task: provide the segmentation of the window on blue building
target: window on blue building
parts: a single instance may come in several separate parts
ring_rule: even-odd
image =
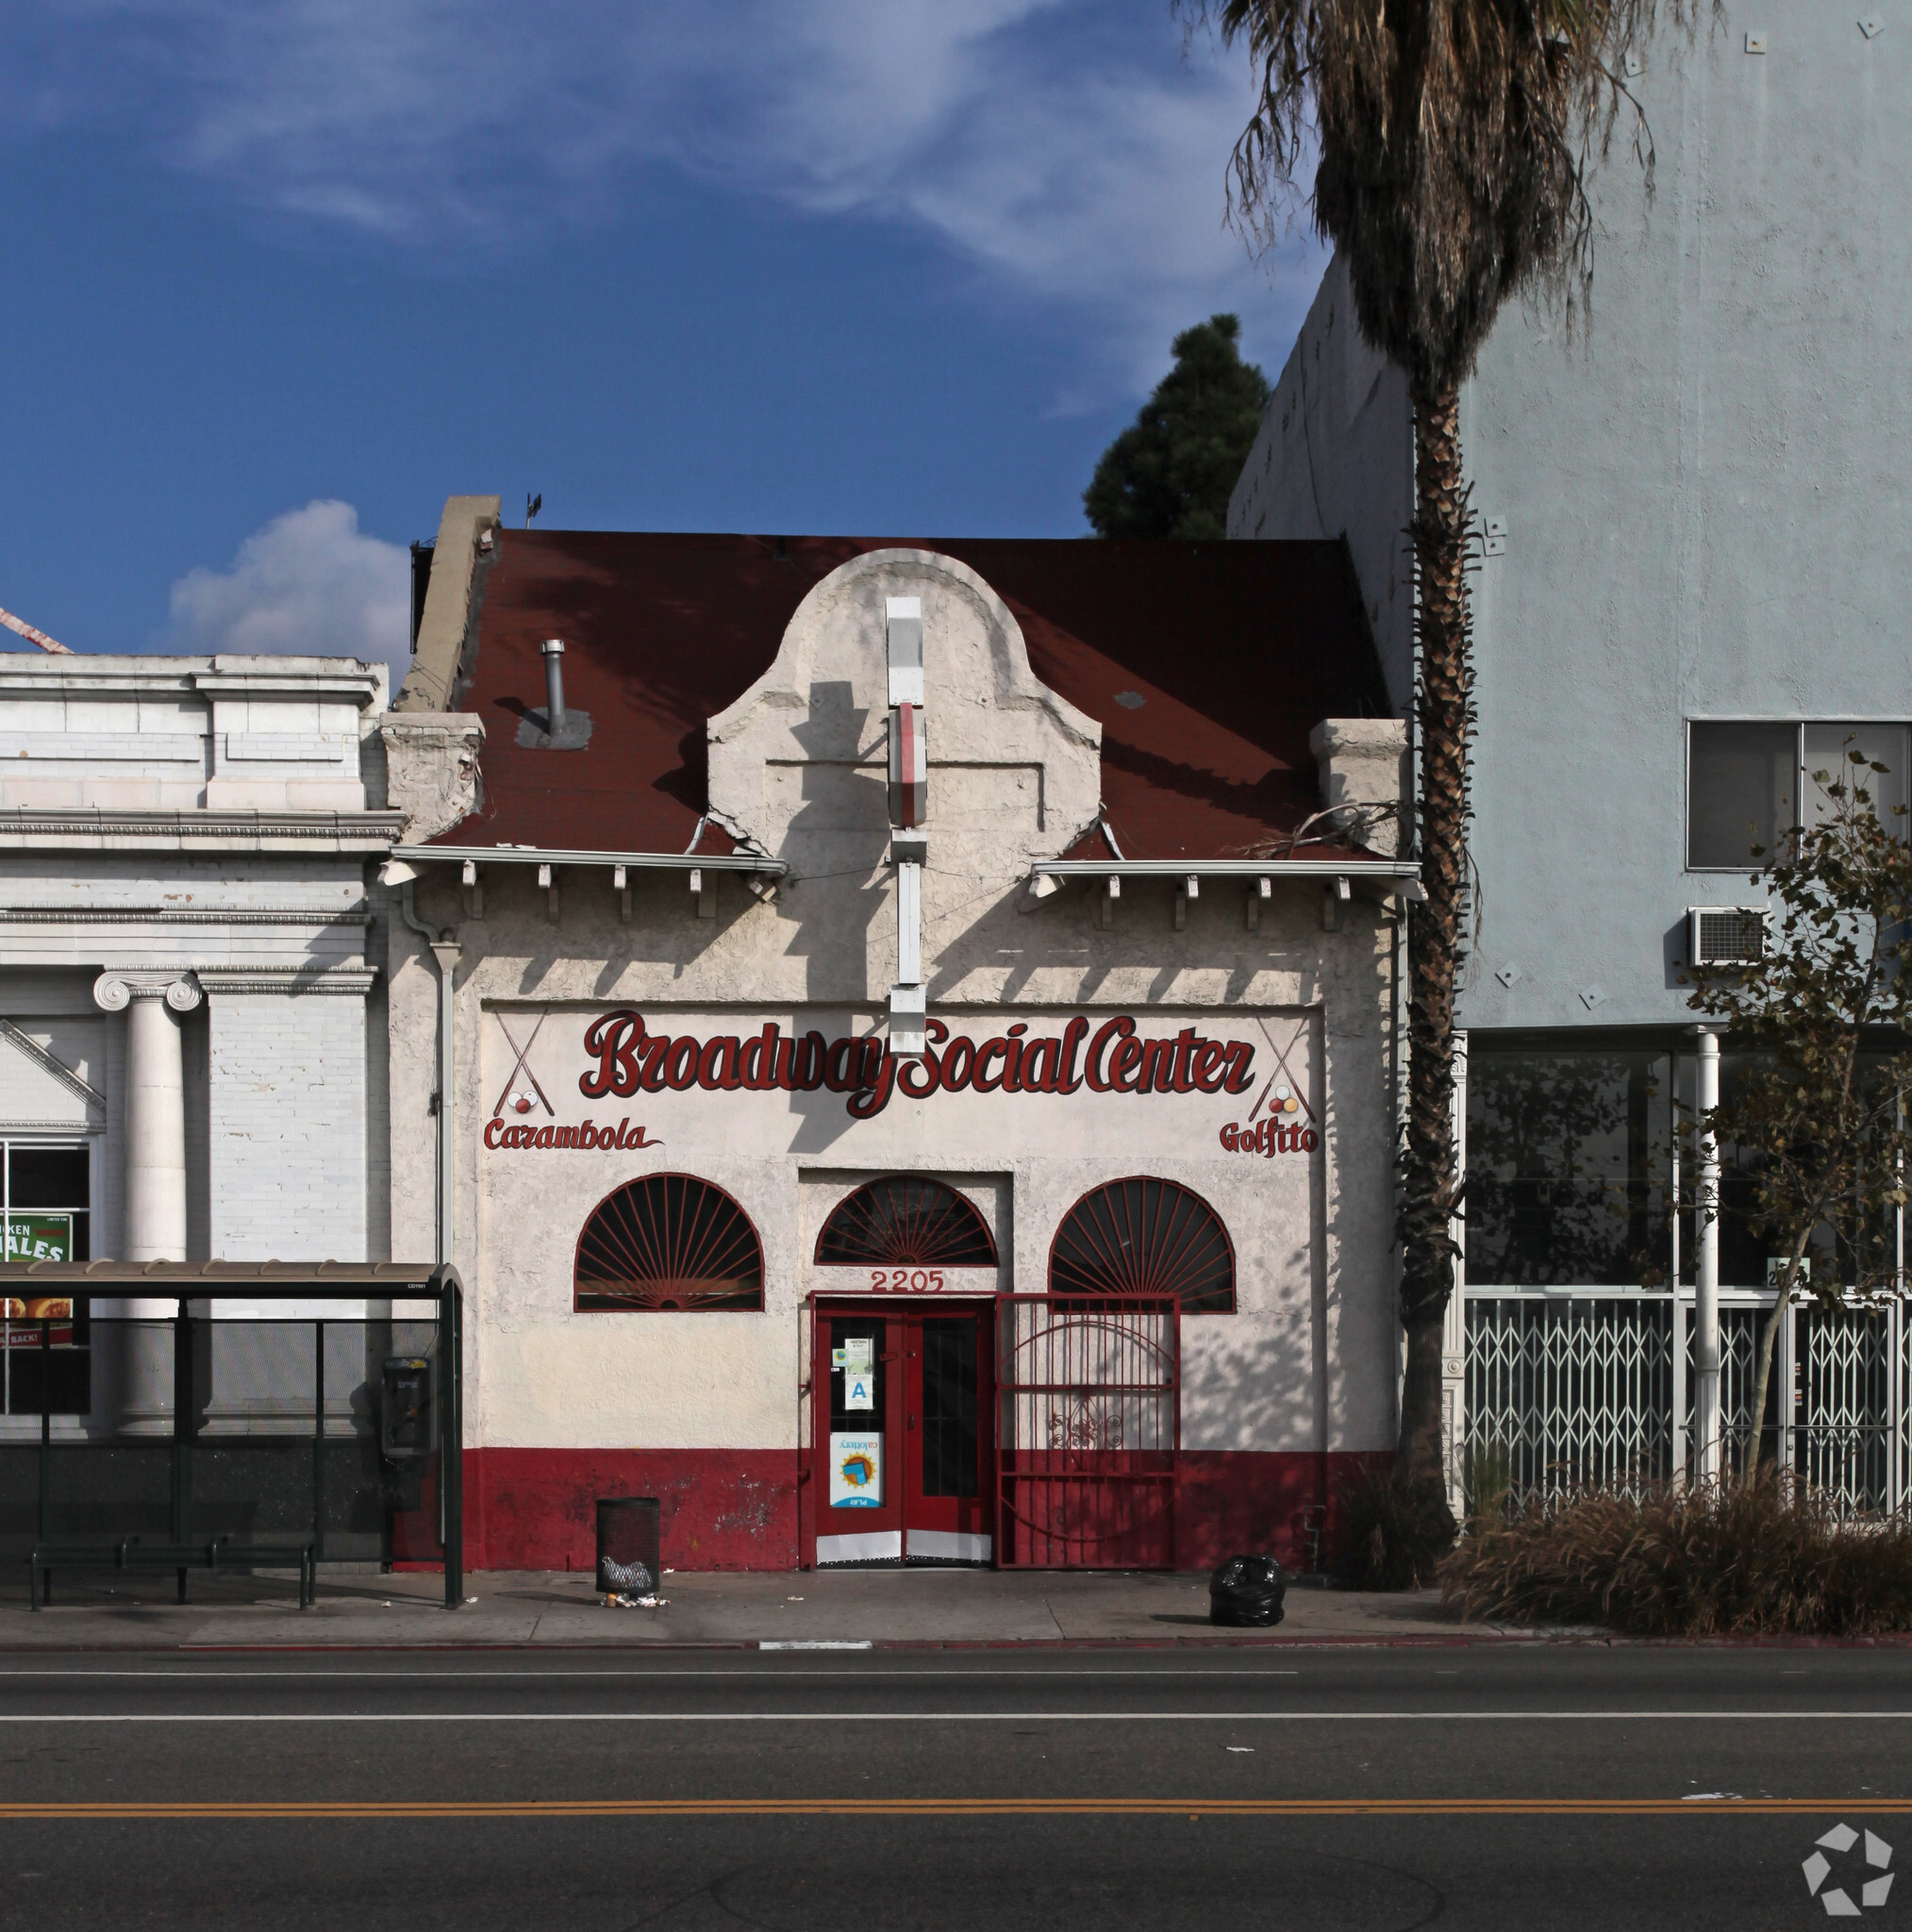
[[[1464,1206],[1467,1282],[1471,1286],[1623,1286],[1664,1278],[1671,1259],[1669,1191],[1671,1115],[1670,1058],[1662,1052],[1478,1042],[1470,1046],[1467,1075],[1467,1190]]]
[[[1830,808],[1817,774],[1846,776],[1854,750],[1866,759],[1864,781],[1883,822],[1903,833],[1906,823],[1908,757],[1907,729],[1904,724],[1859,722],[1695,722],[1689,726],[1687,858],[1688,869],[1753,872],[1761,862],[1754,848],[1770,853],[1791,825],[1816,823]],[[1883,774],[1870,770],[1873,761],[1887,768]]]
[[[1799,726],[1791,723],[1694,723],[1690,728],[1688,789],[1688,868],[1751,871],[1758,864],[1754,848],[1771,850],[1781,833],[1797,822]]]

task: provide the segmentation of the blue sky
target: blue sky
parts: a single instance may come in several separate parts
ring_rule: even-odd
[[[1319,276],[1320,252],[1300,235],[1256,263],[1222,223],[1223,167],[1248,107],[1246,61],[1184,37],[1165,0],[713,0],[702,8],[389,0],[28,0],[0,44],[0,255],[8,266],[0,323],[0,603],[77,649],[313,649],[404,658],[404,544],[431,534],[447,492],[499,491],[514,522],[535,489],[543,525],[1057,536],[1081,532],[1080,493],[1098,452],[1166,367],[1172,333],[1220,308],[1242,313],[1248,352],[1275,372]]]

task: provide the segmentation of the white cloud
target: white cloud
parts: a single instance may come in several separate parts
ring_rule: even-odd
[[[1246,57],[1183,41],[1163,0],[711,0],[698,8],[632,6],[623,0],[54,0],[60,28],[14,55],[15,90],[42,121],[113,112],[151,130],[175,162],[274,211],[377,238],[508,247],[555,224],[600,219],[643,167],[666,167],[804,212],[895,220],[931,232],[979,273],[982,291],[1079,309],[1094,341],[1130,382],[1161,370],[1172,332],[1221,306],[1280,315],[1270,348],[1283,351],[1320,268],[1315,247],[1299,240],[1277,258],[1275,298],[1222,221],[1224,163],[1251,103]]]
[[[337,500],[319,500],[278,517],[245,540],[226,572],[195,568],[173,585],[168,648],[175,651],[343,656],[391,664],[394,691],[409,665],[409,556],[405,548],[361,532],[354,507]]]

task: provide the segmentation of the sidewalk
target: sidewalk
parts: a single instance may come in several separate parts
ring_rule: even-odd
[[[1435,1591],[1383,1595],[1291,1587],[1284,1623],[1269,1632],[1217,1628],[1208,1624],[1206,1574],[920,1570],[666,1574],[661,1608],[607,1607],[585,1573],[478,1573],[466,1578],[464,1606],[448,1613],[438,1574],[322,1575],[318,1605],[301,1613],[291,1574],[191,1576],[189,1605],[175,1605],[172,1574],[56,1573],[54,1605],[36,1614],[27,1608],[23,1563],[0,1579],[0,1648],[159,1649],[209,1646],[585,1646],[978,1645],[1468,1642],[1532,1640],[1532,1635],[1462,1624],[1441,1611]]]

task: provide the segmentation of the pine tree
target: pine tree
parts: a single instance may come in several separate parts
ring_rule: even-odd
[[[1224,537],[1228,501],[1270,399],[1270,387],[1258,366],[1242,361],[1239,352],[1239,318],[1224,312],[1178,334],[1172,342],[1174,363],[1132,424],[1104,451],[1083,500],[1089,523],[1104,538],[1165,538],[1219,540]]]

